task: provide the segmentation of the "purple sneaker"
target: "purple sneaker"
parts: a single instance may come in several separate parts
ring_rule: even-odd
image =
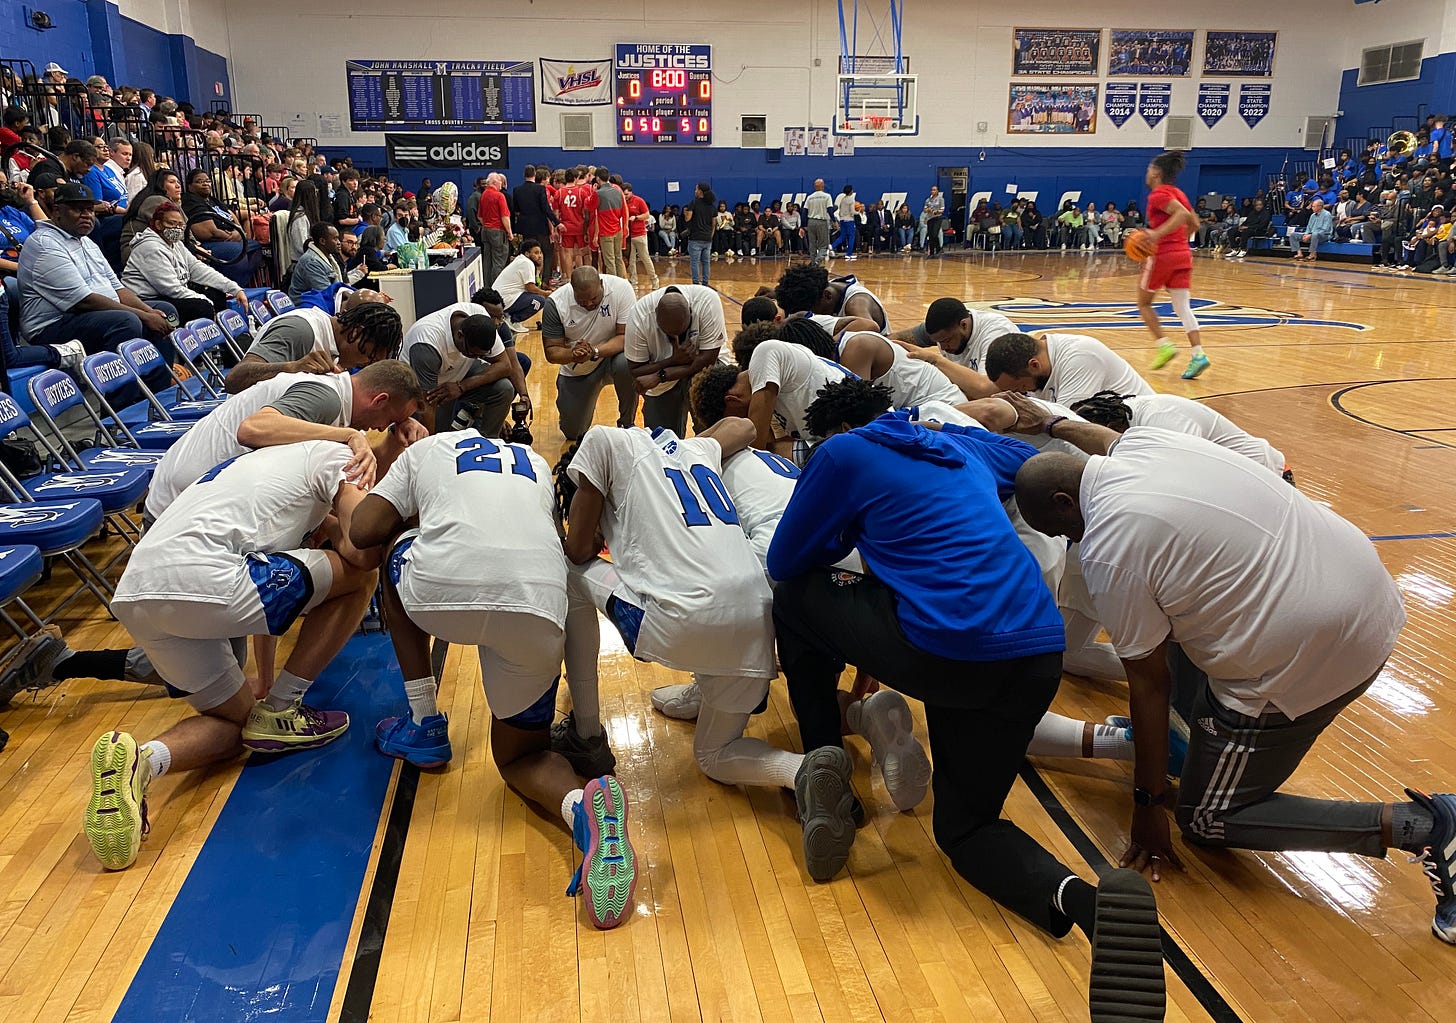
[[[346,712],[320,710],[303,704],[300,699],[282,711],[276,711],[263,700],[255,704],[242,731],[242,742],[245,747],[256,752],[273,753],[316,748],[334,740],[348,730],[349,718]]]

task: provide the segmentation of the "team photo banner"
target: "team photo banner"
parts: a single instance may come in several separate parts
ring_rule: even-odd
[[[1204,75],[1235,77],[1272,77],[1278,32],[1209,31],[1205,34]]]
[[[1108,77],[1187,77],[1191,71],[1194,37],[1193,30],[1114,30],[1110,34]]]
[[[543,104],[573,106],[607,105],[612,102],[611,82],[613,63],[610,59],[590,61],[565,61],[542,58],[539,61],[541,73],[541,96]]]
[[[1008,132],[1014,134],[1095,134],[1098,96],[1098,84],[1063,85],[1041,84],[1011,84],[1008,108]]]
[[[1100,66],[1100,49],[1102,33],[1100,29],[1068,29],[1016,28],[1013,34],[1013,76],[1042,76],[1085,77],[1098,75]]]
[[[503,133],[444,133],[436,134],[414,133],[405,134],[385,133],[386,165],[392,168],[425,168],[505,170],[509,167],[509,136]]]

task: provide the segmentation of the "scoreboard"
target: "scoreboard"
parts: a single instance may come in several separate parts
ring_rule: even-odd
[[[710,145],[712,141],[712,98],[711,49],[710,45],[644,43],[617,45],[615,69],[615,108],[618,145]]]
[[[431,61],[353,60],[346,62],[352,131],[427,131],[450,130],[535,131],[536,123],[534,101],[534,61]]]

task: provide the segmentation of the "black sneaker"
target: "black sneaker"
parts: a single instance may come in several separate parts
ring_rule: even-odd
[[[50,625],[27,638],[16,648],[0,677],[0,707],[5,706],[15,695],[27,690],[38,690],[55,685],[53,673],[58,663],[73,653],[62,637],[58,627]]]
[[[583,738],[578,733],[575,725],[574,711],[568,713],[566,717],[552,726],[550,737],[550,749],[564,757],[579,776],[586,778],[595,778],[615,773],[616,763],[615,757],[609,746],[604,728],[595,738]]]
[[[1097,889],[1095,925],[1092,940],[1092,962],[1089,983],[1090,1023],[1124,1023],[1141,1020],[1163,1020],[1167,1009],[1161,936],[1156,903],[1150,884],[1140,873],[1129,869],[1116,869],[1103,878]]]
[[[1429,795],[1407,787],[1405,794],[1433,815],[1434,825],[1430,844],[1413,862],[1420,862],[1435,894],[1436,904],[1431,933],[1444,942],[1456,945],[1456,889],[1453,885],[1453,875],[1456,871],[1456,796],[1445,794]]]
[[[853,816],[855,798],[851,786],[851,763],[846,752],[840,747],[825,746],[814,750],[806,755],[796,778],[795,793],[807,871],[813,880],[823,883],[832,880],[845,865],[854,840],[856,827]]]

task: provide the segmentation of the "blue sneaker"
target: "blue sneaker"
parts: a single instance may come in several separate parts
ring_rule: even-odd
[[[420,724],[415,724],[410,715],[382,719],[375,728],[376,747],[385,755],[404,760],[420,768],[433,768],[442,766],[452,759],[452,751],[448,734],[448,721],[444,713],[427,716]]]
[[[1456,870],[1456,795],[1446,794],[1427,795],[1417,790],[1406,788],[1406,795],[1430,813],[1434,820],[1431,842],[1418,857],[1413,858],[1412,862],[1420,862],[1436,896],[1436,906],[1431,933],[1447,944],[1456,944],[1456,892],[1453,888],[1453,874]]]
[[[617,927],[632,909],[636,880],[636,861],[627,828],[629,810],[627,798],[617,779],[609,775],[588,782],[573,812],[573,840],[584,856],[566,892],[567,896],[575,896],[585,885],[587,910],[593,926],[603,930]]]
[[[1189,732],[1178,716],[1174,715],[1170,717],[1169,735],[1168,776],[1175,779],[1180,778],[1186,761],[1189,743]],[[1126,729],[1128,739],[1132,740],[1132,725],[1130,717],[1114,715],[1106,718],[1104,723],[1110,726]]]
[[[1182,379],[1194,379],[1210,367],[1211,362],[1206,355],[1200,354],[1192,357],[1182,375]]]

